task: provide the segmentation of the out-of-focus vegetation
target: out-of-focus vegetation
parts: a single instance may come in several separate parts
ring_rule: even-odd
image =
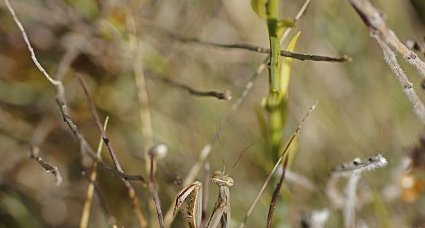
[[[262,47],[269,47],[266,23],[253,12],[249,1],[234,0],[212,1],[169,0],[123,1],[70,0],[66,1],[16,0],[11,2],[23,24],[40,62],[53,77],[71,55],[70,69],[62,76],[71,117],[94,149],[98,145],[99,135],[80,85],[74,76],[78,72],[85,78],[102,119],[110,115],[107,132],[126,173],[148,176],[145,158],[146,147],[159,143],[167,144],[169,152],[157,164],[157,184],[164,214],[181,188],[179,184],[196,162],[201,149],[211,139],[249,79],[266,55],[242,50],[230,50],[179,41],[168,34],[218,43],[247,43]],[[348,63],[334,63],[293,60],[287,100],[289,113],[285,127],[283,143],[287,139],[304,114],[316,100],[320,103],[304,125],[297,142],[298,149],[290,170],[309,179],[315,188],[310,189],[289,178],[283,187],[274,224],[299,227],[303,212],[329,209],[330,215],[325,227],[342,227],[342,211],[333,207],[326,193],[330,170],[335,166],[358,157],[363,158],[380,153],[388,159],[389,166],[364,175],[358,185],[359,205],[356,218],[359,224],[367,224],[371,227],[384,227],[391,223],[395,228],[425,225],[424,184],[420,164],[409,178],[413,185],[404,185],[399,170],[406,157],[418,145],[423,125],[414,114],[410,104],[383,60],[381,50],[369,36],[367,29],[347,0],[313,0],[306,12],[296,24],[289,38],[301,30],[296,52],[334,56],[349,55],[353,60]],[[0,9],[0,131],[0,227],[78,227],[87,190],[91,159],[82,159],[79,145],[63,120],[55,100],[55,90],[33,64],[20,32],[3,2]],[[254,81],[253,88],[238,110],[231,115],[220,134],[207,161],[212,170],[229,170],[247,146],[247,152],[230,174],[236,182],[231,189],[232,224],[238,226],[271,169],[270,155],[265,149],[264,135],[257,117],[262,98],[268,95],[269,83],[265,72]],[[111,214],[119,226],[134,227],[138,225],[125,188],[119,178],[98,169],[97,192],[90,215],[90,227],[108,226]],[[404,40],[411,39],[422,41],[424,36],[423,11],[414,1],[376,0],[375,4],[384,12],[389,26]],[[231,90],[233,100],[218,100],[214,98],[194,96],[157,78],[169,79],[200,90]],[[248,227],[264,227],[274,182],[266,191],[248,221]],[[35,161],[29,159],[30,145],[39,147],[42,157],[51,164],[57,166],[64,179],[60,186],[55,186],[55,179]],[[133,182],[145,217],[156,225],[157,219],[149,190],[140,183]],[[279,12],[282,18],[293,18],[303,4],[303,0],[281,0]],[[150,113],[152,129],[151,145],[147,145],[140,116],[146,107]],[[420,76],[408,64],[402,64],[420,97],[425,99]],[[140,68],[146,81],[147,107],[140,104],[135,76],[141,77]],[[217,196],[217,186],[210,185],[208,215]],[[178,215],[174,226],[186,226],[183,216]],[[105,147],[103,158],[111,164]],[[205,177],[202,170],[197,179],[202,181]],[[423,156],[420,147],[414,155]],[[286,47],[290,39],[286,39],[281,47]]]

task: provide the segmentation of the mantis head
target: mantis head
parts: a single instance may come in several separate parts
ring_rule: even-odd
[[[232,178],[220,171],[216,171],[212,174],[211,178],[211,182],[215,183],[220,186],[225,186],[229,187],[233,186],[234,182],[233,178]]]

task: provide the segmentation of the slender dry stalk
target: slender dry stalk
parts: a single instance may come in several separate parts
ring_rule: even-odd
[[[111,158],[114,165],[115,169],[124,174],[124,172],[120,163],[117,155],[110,142],[110,140],[102,126],[101,122],[94,103],[82,77],[77,73],[76,76],[80,83],[86,97],[94,120],[96,124],[98,130],[101,135],[102,139],[108,150]],[[128,195],[131,201],[132,207],[135,212],[140,226],[145,228],[147,225],[146,219],[143,214],[140,206],[139,199],[137,198],[135,189],[129,181],[122,179],[123,182],[128,191]]]
[[[130,53],[132,61],[132,70],[134,75],[135,85],[137,93],[137,97],[139,108],[139,113],[140,127],[142,135],[143,147],[143,151],[145,163],[145,169],[146,173],[150,173],[150,161],[151,159],[148,153],[149,149],[153,142],[153,133],[151,115],[149,105],[149,100],[147,92],[146,81],[143,67],[142,62],[142,52],[136,24],[136,22],[133,11],[132,9],[127,7],[126,10],[126,19],[129,38],[128,43],[130,49]],[[149,210],[150,214],[154,214],[156,209],[158,212],[158,206],[156,206],[150,201],[148,202]],[[152,221],[151,220],[149,226],[153,226]],[[151,182],[148,187],[151,188]]]
[[[149,106],[149,101],[147,92],[146,81],[143,67],[142,62],[142,53],[141,48],[140,41],[137,35],[138,33],[136,23],[132,9],[127,8],[126,12],[127,18],[127,28],[129,31],[129,45],[133,61],[132,68],[134,75],[135,84],[137,92],[137,96],[139,105],[139,115],[141,126],[143,145],[145,160],[146,168],[146,172],[149,173],[149,169],[150,157],[148,154],[149,149],[152,145],[152,136],[153,134],[151,116]]]
[[[61,82],[56,80],[51,77],[39,62],[31,45],[28,37],[22,24],[18,18],[14,10],[9,1],[10,0],[4,0],[5,4],[6,4],[7,8],[11,14],[21,33],[28,50],[29,50],[31,58],[34,63],[38,69],[51,84],[57,87],[58,91],[60,86],[61,87],[63,92],[63,86]]]
[[[384,41],[377,35],[372,35],[376,40],[383,51],[384,59],[387,64],[390,68],[393,73],[401,86],[404,93],[410,102],[413,106],[413,109],[418,118],[425,124],[425,106],[419,98],[414,89],[412,84],[409,80],[397,61],[396,57],[394,53]]]
[[[241,228],[245,227],[246,223],[258,201],[260,198],[266,187],[270,181],[274,173],[277,169],[285,155],[289,147],[292,143],[295,138],[299,133],[301,129],[303,124],[307,118],[314,110],[317,105],[317,101],[308,111],[304,116],[300,123],[286,144],[285,147],[282,147],[280,157],[273,168],[269,175],[266,179],[263,185],[258,193],[255,198],[250,207],[245,215],[243,220],[239,227],[240,228]]]
[[[383,17],[382,13],[371,4],[370,0],[349,0],[351,4],[368,28],[371,34],[376,34],[380,39],[386,43],[393,49],[403,57],[409,64],[413,65],[422,76],[425,77],[425,63],[412,51],[408,48],[401,42],[393,31],[388,28]]]
[[[92,171],[89,178],[89,184],[87,188],[86,197],[86,199],[84,203],[83,208],[82,214],[80,220],[80,228],[85,228],[89,225],[88,224],[92,202],[93,197],[95,188],[95,184],[97,177],[97,171],[98,163],[97,161],[93,161],[92,167]],[[102,143],[102,138],[100,138],[99,141],[97,149],[96,154],[99,159],[101,159]],[[105,120],[103,126],[103,128],[105,131],[108,123],[109,117],[107,116]]]
[[[156,181],[155,178],[154,171],[155,157],[153,156],[151,156],[150,171],[150,182],[149,187],[155,203],[157,215],[158,215],[159,226],[162,228],[164,227],[164,221],[160,203],[160,199],[158,194]]]
[[[47,162],[39,155],[40,151],[38,147],[36,146],[32,146],[30,150],[30,158],[36,160],[45,171],[52,174],[54,176],[55,180],[55,184],[58,186],[63,182],[63,178],[60,172],[59,171],[57,166],[52,165]]]
[[[278,182],[273,193],[271,203],[270,203],[268,215],[266,227],[269,228],[271,228],[272,224],[273,214],[274,214],[274,210],[276,206],[280,191],[284,181],[286,172],[286,169],[288,161],[289,155],[285,157],[285,160],[283,164],[283,169]]]
[[[156,213],[158,217],[158,223],[161,228],[165,227],[164,226],[164,220],[163,213],[161,207],[161,203],[158,192],[158,189],[155,177],[156,169],[156,163],[157,159],[164,157],[167,152],[167,148],[164,144],[159,144],[154,146],[149,149],[148,154],[150,157],[150,181],[148,186],[149,190],[152,195],[155,209],[156,209]]]
[[[249,44],[222,44],[213,42],[205,41],[194,38],[185,38],[179,37],[175,35],[172,35],[173,38],[181,42],[188,43],[192,43],[214,47],[226,49],[240,49],[255,52],[267,54],[271,53],[270,49],[256,46]],[[284,50],[280,50],[280,55],[286,57],[291,58],[302,61],[314,61],[337,62],[344,62],[351,61],[351,57],[345,55],[341,57],[333,57],[317,55],[297,53]]]
[[[371,36],[377,41],[383,52],[385,62],[387,63],[401,85],[404,93],[413,106],[414,112],[425,125],[425,107],[418,97],[407,77],[401,68],[396,59],[395,55],[391,49],[391,48],[401,55],[409,64],[413,65],[422,76],[425,77],[425,63],[412,51],[401,42],[393,31],[388,28],[381,13],[371,4],[369,0],[350,0],[350,3],[362,19],[369,29]]]
[[[147,78],[151,79],[158,80],[171,86],[178,89],[188,92],[190,95],[204,97],[214,97],[218,99],[219,100],[231,100],[231,95],[230,91],[226,90],[227,91],[217,91],[213,90],[209,91],[204,91],[197,89],[194,88],[186,84],[172,80],[162,76],[156,75],[154,76],[147,76]]]

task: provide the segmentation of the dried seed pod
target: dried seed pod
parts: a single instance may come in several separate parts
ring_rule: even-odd
[[[158,144],[151,147],[148,152],[149,155],[154,157],[158,159],[165,157],[168,151],[168,147],[164,144]]]

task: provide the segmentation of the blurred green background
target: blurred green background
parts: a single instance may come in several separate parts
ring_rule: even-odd
[[[125,171],[131,174],[146,174],[138,99],[133,67],[138,64],[143,67],[152,121],[153,143],[165,143],[169,149],[167,156],[158,162],[158,186],[163,210],[167,210],[180,188],[176,183],[187,174],[196,161],[201,148],[210,140],[222,120],[265,55],[241,50],[227,50],[180,42],[165,35],[163,30],[184,37],[222,43],[247,43],[268,48],[266,23],[255,14],[247,0],[200,1],[188,0],[105,1],[91,0],[57,1],[17,0],[11,2],[26,30],[39,60],[51,75],[55,75],[64,55],[75,46],[79,48],[63,81],[72,118],[94,149],[97,144],[99,136],[80,85],[73,75],[77,72],[83,73],[102,118],[110,115],[110,123],[107,130]],[[417,144],[423,127],[383,59],[381,50],[347,0],[313,0],[306,12],[297,23],[291,34],[301,30],[296,52],[333,56],[350,55],[354,61],[347,63],[331,63],[294,60],[289,90],[289,119],[285,130],[287,139],[304,114],[316,100],[320,103],[301,131],[297,145],[299,149],[290,170],[307,178],[315,185],[312,191],[290,180],[285,183],[275,225],[281,227],[300,227],[301,212],[328,208],[331,214],[325,227],[342,227],[341,210],[332,207],[325,190],[331,168],[356,157],[364,158],[381,153],[390,161],[387,167],[364,175],[357,193],[367,192],[371,195],[357,211],[357,218],[371,227],[384,227],[390,222],[395,228],[425,225],[424,198],[419,187],[415,200],[406,200],[396,175],[398,167],[411,149]],[[32,63],[20,33],[2,1],[0,14],[0,227],[78,227],[88,183],[78,144],[63,121],[55,101],[55,91]],[[252,90],[240,108],[230,117],[213,148],[208,161],[212,170],[230,168],[243,150],[252,143],[245,156],[230,175],[236,180],[231,190],[232,225],[239,224],[271,168],[264,150],[264,140],[255,113],[268,90],[268,79],[265,71],[256,81]],[[423,21],[424,10],[408,1],[377,0],[373,3],[383,11],[388,24],[398,35],[401,40],[414,39],[422,42],[425,33]],[[99,170],[98,188],[106,207],[121,226],[134,227],[137,223],[124,188],[119,179]],[[203,90],[231,90],[233,100],[227,101],[193,96],[154,78],[160,76]],[[44,171],[35,161],[29,159],[30,144],[40,146],[42,157],[59,168],[64,177],[62,185],[56,187],[52,176]],[[248,222],[248,227],[264,227],[273,187],[268,187]],[[89,220],[92,227],[108,226],[107,218],[97,198]],[[293,18],[304,0],[282,0],[280,14],[284,18]],[[147,218],[156,220],[156,214],[149,214],[148,206],[151,196],[144,186],[134,183]],[[399,59],[420,97],[424,98],[419,74]],[[139,41],[141,61],[133,57],[130,42],[135,35]],[[217,186],[210,185],[209,214],[217,194]],[[385,190],[391,187],[397,189],[394,198],[386,198]],[[129,17],[132,13],[138,34],[129,29]],[[185,226],[183,219],[179,215],[175,227]]]

